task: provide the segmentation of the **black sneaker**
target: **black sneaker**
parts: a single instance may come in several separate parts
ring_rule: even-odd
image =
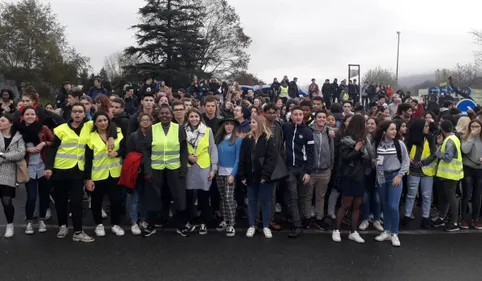
[[[449,223],[445,226],[444,231],[448,232],[452,232],[459,231],[460,229],[458,225],[459,224]]]
[[[143,228],[142,231],[142,236],[144,237],[148,237],[156,233],[156,229],[150,226],[146,227],[148,228]]]
[[[421,227],[425,229],[431,228],[430,227],[430,222],[429,218],[422,218]]]
[[[176,232],[178,232],[176,233],[183,237],[187,237],[189,232],[189,230],[186,226],[185,228],[181,229],[178,228]]]
[[[404,216],[401,221],[401,226],[404,227],[405,227],[410,223],[411,219],[412,218],[408,217]]]
[[[314,224],[315,227],[321,230],[328,230],[329,226],[324,220],[316,220]]]
[[[311,219],[309,218],[305,218],[304,220],[303,218],[302,224],[302,228],[307,229],[309,229],[311,224]]]
[[[439,217],[439,218],[436,219],[433,223],[433,227],[435,227],[436,228],[445,226],[445,224],[444,220]]]
[[[296,238],[303,234],[303,232],[301,228],[295,227],[294,228],[293,227],[288,235],[289,238]]]
[[[206,235],[208,232],[207,228],[205,224],[201,224],[199,228],[199,234],[202,235]]]

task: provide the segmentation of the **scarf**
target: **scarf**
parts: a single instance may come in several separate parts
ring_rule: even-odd
[[[202,123],[200,123],[197,128],[193,130],[189,124],[186,124],[185,127],[187,138],[187,142],[192,146],[195,151],[198,146],[200,141],[204,136],[206,132],[206,128],[208,127]]]
[[[353,140],[351,136],[347,136],[342,139],[342,143],[344,143],[347,145],[355,147],[356,145],[356,141]],[[362,154],[363,152],[363,158],[365,159],[369,159],[369,152],[367,149],[367,148],[370,144],[367,142],[361,149]]]
[[[39,134],[42,130],[42,125],[41,123],[36,121],[29,125],[26,124],[23,120],[18,126],[17,130],[19,131],[22,136],[25,143],[31,143],[35,146],[39,144],[41,140],[40,139]]]

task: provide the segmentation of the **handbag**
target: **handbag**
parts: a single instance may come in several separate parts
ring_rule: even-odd
[[[28,172],[27,164],[24,158],[21,160],[16,162],[17,167],[16,168],[16,182],[20,184],[25,183],[27,183],[30,179]]]
[[[285,161],[281,155],[278,150],[277,157],[277,159],[275,167],[270,177],[270,181],[273,182],[279,181],[284,179],[288,177],[290,175],[289,174]],[[265,158],[261,157],[259,161],[262,167],[263,166]],[[267,145],[266,148],[267,150]]]

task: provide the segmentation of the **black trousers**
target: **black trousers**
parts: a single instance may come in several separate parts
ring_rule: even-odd
[[[64,225],[68,226],[68,219],[69,209],[68,211],[69,200],[70,198],[70,211],[72,214],[72,220],[74,231],[77,232],[82,231],[82,223],[83,209],[82,205],[83,199],[84,179],[64,179],[60,180],[53,180],[54,187],[54,191],[56,210],[58,218],[58,225],[60,226]]]
[[[211,210],[209,202],[210,192],[202,190],[186,190],[186,213],[188,217],[188,221],[192,222],[191,220],[195,218],[195,212],[196,208],[194,207],[196,196],[197,193],[198,204],[198,208],[201,212],[200,221],[201,224],[206,224],[210,221],[211,215]]]
[[[471,200],[472,204],[472,209],[471,220],[478,220],[479,218],[481,208],[482,182],[482,170],[478,169],[474,169],[468,166],[464,166],[464,177],[462,185],[463,190],[462,195],[461,217],[470,223],[469,219],[469,215],[467,212],[468,204]]]
[[[104,196],[107,195],[109,198],[111,209],[111,221],[112,225],[120,225],[120,218],[122,211],[122,188],[117,185],[119,178],[113,178],[109,176],[107,179],[99,181],[95,181],[95,187],[91,194],[91,208],[95,224],[102,224],[102,204]]]

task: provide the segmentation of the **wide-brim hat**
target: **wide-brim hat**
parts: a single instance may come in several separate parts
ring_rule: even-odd
[[[233,122],[237,128],[238,125],[239,127],[240,122],[235,119],[230,117],[222,119],[221,119],[219,123],[219,126],[224,126],[222,125],[226,122]]]

